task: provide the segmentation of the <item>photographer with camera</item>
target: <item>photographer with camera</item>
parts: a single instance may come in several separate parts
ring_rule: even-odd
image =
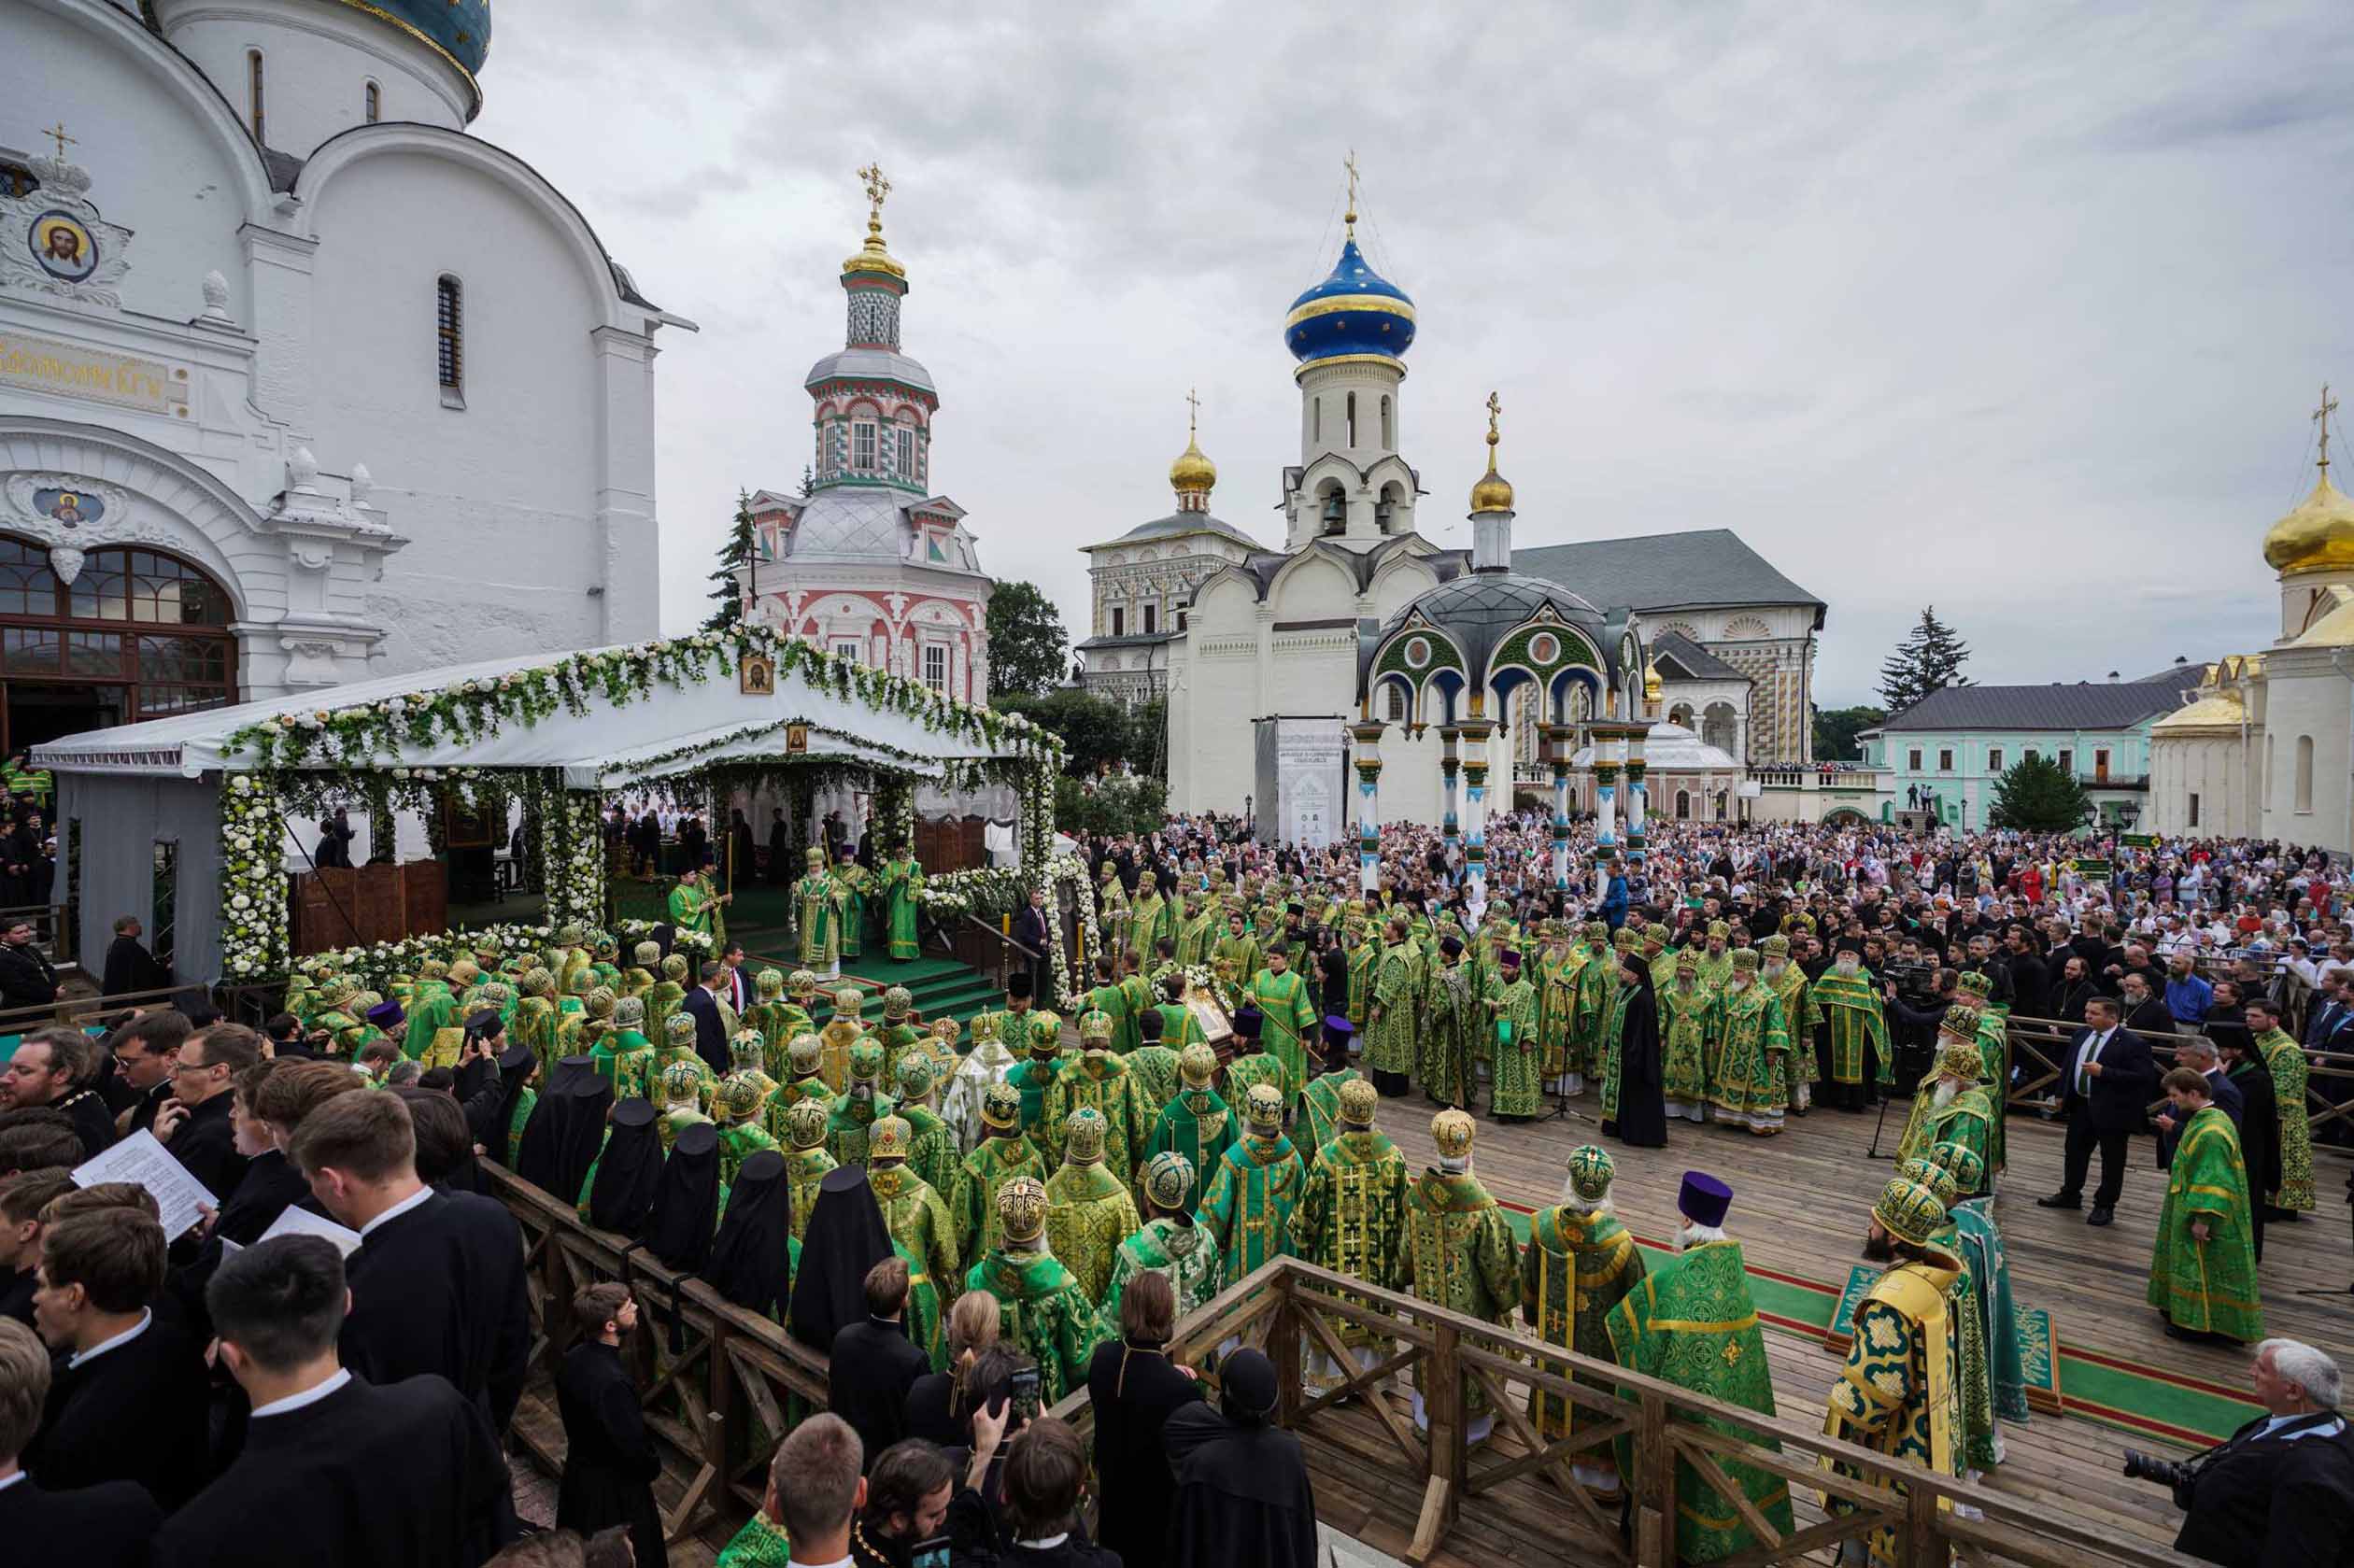
[[[2187,1518],[2174,1546],[2189,1555],[2236,1568],[2325,1568],[2347,1561],[2347,1543],[2354,1534],[2354,1438],[2337,1409],[2341,1390],[2340,1370],[2331,1358],[2307,1344],[2272,1338],[2259,1346],[2253,1374],[2254,1395],[2269,1413],[2241,1428],[2225,1443],[2190,1460],[2173,1463],[2128,1449],[2124,1475],[2169,1486]]]

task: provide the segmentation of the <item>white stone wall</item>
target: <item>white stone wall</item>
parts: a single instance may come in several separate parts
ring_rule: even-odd
[[[2236,736],[2169,737],[2162,730],[2152,735],[2151,780],[2143,830],[2165,834],[2243,837],[2255,835],[2260,819],[2249,747]],[[2191,796],[2199,796],[2197,821],[2191,820]]]
[[[379,121],[409,120],[461,131],[476,108],[475,91],[450,62],[390,24],[359,9],[310,0],[156,0],[154,7],[166,40],[188,56],[215,83],[241,120],[249,116],[249,52],[259,50],[262,57],[264,145],[305,158],[327,138],[365,121],[366,85],[379,87]]]
[[[2268,657],[2265,674],[2266,702],[2265,732],[2274,748],[2268,802],[2263,817],[2262,835],[2300,844],[2319,844],[2336,851],[2354,849],[2354,727],[2349,727],[2349,701],[2354,686],[2330,665],[2327,650],[2281,651]],[[2312,741],[2309,805],[2301,809],[2298,786],[2299,740]]]

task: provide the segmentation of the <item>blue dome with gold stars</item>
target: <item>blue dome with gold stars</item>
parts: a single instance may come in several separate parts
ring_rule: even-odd
[[[1373,355],[1398,360],[1411,345],[1415,332],[1415,311],[1410,295],[1374,272],[1364,259],[1352,231],[1331,274],[1298,297],[1285,319],[1285,346],[1302,364],[1346,357]]]
[[[478,74],[486,60],[491,36],[490,0],[369,0],[353,7],[374,14],[442,51],[471,75]],[[342,4],[352,5],[355,0],[341,0]]]

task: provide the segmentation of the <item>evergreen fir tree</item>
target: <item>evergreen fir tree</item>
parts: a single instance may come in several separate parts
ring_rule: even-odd
[[[1934,605],[1924,608],[1918,624],[1882,666],[1879,691],[1891,714],[1899,713],[1931,695],[1949,686],[1971,684],[1959,671],[1971,651],[1935,613]]]
[[[2066,832],[2081,827],[2090,810],[2088,797],[2073,776],[2061,769],[2056,761],[2031,754],[1998,777],[1988,818],[1992,826],[2035,832]]]
[[[738,572],[751,563],[757,549],[748,493],[741,490],[730,533],[717,553],[717,568],[707,575],[713,586],[709,597],[717,606],[699,628],[705,631],[726,630],[744,622],[744,586]]]

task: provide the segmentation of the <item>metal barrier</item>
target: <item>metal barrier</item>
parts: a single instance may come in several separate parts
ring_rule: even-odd
[[[1497,1518],[1538,1538],[1546,1559],[1664,1568],[1673,1561],[1678,1461],[1730,1499],[1761,1544],[1729,1561],[1742,1568],[1800,1561],[1826,1547],[1893,1527],[1902,1568],[2007,1561],[2039,1568],[2181,1568],[2191,1561],[2163,1547],[2118,1540],[2114,1530],[2042,1503],[2031,1504],[1824,1436],[1808,1420],[1761,1416],[1393,1292],[1287,1257],[1270,1262],[1179,1321],[1168,1351],[1186,1363],[1235,1339],[1262,1348],[1277,1365],[1280,1421],[1315,1449],[1331,1422],[1368,1411],[1381,1426],[1380,1447],[1340,1445],[1342,1460],[1370,1490],[1407,1486],[1422,1500],[1408,1560],[1427,1562],[1459,1520],[1468,1498],[1491,1498]],[[827,1359],[794,1342],[778,1323],[729,1306],[700,1281],[683,1280],[618,1236],[588,1227],[570,1206],[486,1162],[482,1176],[523,1227],[536,1357],[552,1369],[573,1335],[568,1305],[578,1289],[611,1278],[633,1284],[646,1300],[643,1329],[631,1348],[649,1429],[692,1473],[679,1505],[663,1522],[672,1541],[697,1532],[729,1502],[758,1507],[769,1459],[791,1424],[794,1401],[816,1409],[827,1400]],[[1634,1444],[1632,1543],[1571,1470],[1570,1453],[1621,1434]],[[1829,1494],[1836,1508],[1781,1534],[1724,1479],[1728,1462],[1779,1476],[1801,1494]],[[1548,1443],[1529,1422],[1519,1390],[1553,1394],[1581,1407],[1582,1423],[1572,1437]],[[1467,1434],[1465,1393],[1476,1386],[1519,1451],[1474,1454]],[[1425,1391],[1429,1426],[1421,1435],[1380,1391],[1398,1372],[1411,1372]],[[1302,1387],[1303,1350],[1313,1345],[1351,1372],[1342,1386],[1310,1397]],[[1340,1338],[1344,1324],[1371,1331],[1389,1351],[1360,1370]],[[531,1421],[518,1421],[517,1435],[552,1471],[560,1460]],[[1092,1413],[1082,1389],[1049,1412],[1089,1430]],[[1731,1421],[1746,1434],[1735,1437],[1698,1423]],[[1556,1490],[1532,1490],[1540,1476]]]

